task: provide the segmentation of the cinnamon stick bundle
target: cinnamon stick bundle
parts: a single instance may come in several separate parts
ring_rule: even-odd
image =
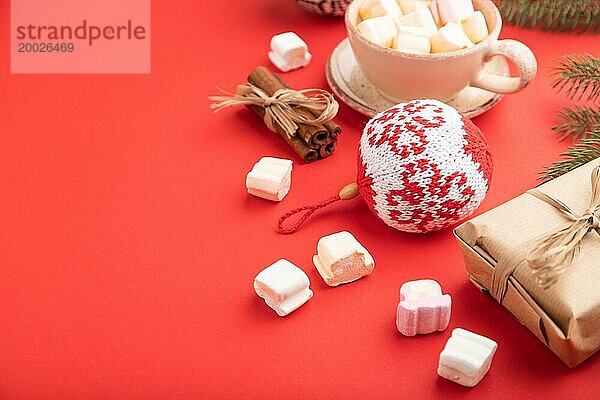
[[[341,132],[341,127],[332,121],[328,121],[321,124],[310,124],[295,122],[298,128],[290,138],[289,130],[276,123],[271,126],[277,135],[282,138],[291,149],[305,162],[311,162],[321,158],[329,157],[335,150],[337,143],[337,137]],[[279,89],[290,89],[280,76],[271,72],[267,67],[259,66],[252,71],[248,77],[248,82],[263,91],[269,96],[273,96]],[[296,106],[293,111],[308,120],[313,120],[321,116],[321,111],[304,106]],[[246,102],[246,106],[259,118],[264,119],[266,111],[263,106]],[[236,93],[242,97],[247,96],[250,89],[247,85],[239,85]],[[226,98],[222,103],[216,107],[225,107]],[[223,100],[218,97],[214,100]]]
[[[308,146],[306,142],[301,138],[297,135],[290,137],[286,135],[282,128],[276,125],[276,134],[283,139],[286,143],[303,161],[307,163],[315,161],[319,158],[319,148],[315,149]],[[265,112],[265,109],[261,107],[252,105],[246,106],[256,115],[263,120]]]
[[[331,137],[340,135],[342,130],[338,124],[333,121],[328,121],[322,124],[329,132]],[[273,74],[284,88],[290,88],[278,73],[273,73]],[[319,111],[310,109],[309,111],[311,112],[314,118],[319,117]],[[257,67],[260,68],[262,67]]]
[[[298,123],[299,128],[296,133],[306,142],[309,147],[317,149],[331,141],[331,132],[336,130],[337,124],[332,125],[328,123],[320,124],[315,126]],[[263,66],[259,66],[252,71],[247,81],[260,88],[270,96],[280,89],[289,88],[280,76],[271,72],[269,69]],[[299,107],[295,111],[309,118],[314,118],[319,116],[319,112],[308,108]],[[326,126],[327,125],[331,126],[331,130]]]

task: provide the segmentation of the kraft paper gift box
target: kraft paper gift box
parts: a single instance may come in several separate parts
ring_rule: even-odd
[[[463,254],[469,278],[483,293],[491,295],[570,367],[576,366],[595,353],[600,346],[600,159],[596,159],[568,173],[541,185],[457,227],[454,232]]]

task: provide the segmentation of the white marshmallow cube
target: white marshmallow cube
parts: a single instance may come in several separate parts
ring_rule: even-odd
[[[450,21],[454,21],[459,23],[463,20],[467,18],[474,13],[474,8],[471,0],[437,0],[437,6],[441,24],[445,24]]]
[[[475,43],[479,43],[487,37],[489,33],[486,21],[484,16],[480,11],[476,11],[468,17],[462,21],[462,28],[465,33],[469,38],[471,42]]]
[[[367,19],[360,22],[357,26],[358,32],[366,39],[376,44],[386,47],[390,47],[392,44],[394,39],[397,35],[397,29],[393,18],[389,16],[384,16]]]
[[[336,286],[354,281],[372,272],[374,268],[374,260],[367,250],[361,245],[351,233],[344,231],[323,237],[319,241],[317,247],[317,254],[313,258],[313,262],[315,266],[327,285],[332,286]]]
[[[467,387],[472,387],[478,384],[490,368],[492,360],[497,348],[497,342],[485,337],[460,328],[455,328],[452,333],[440,355],[439,361],[438,372],[439,376],[450,380]]]
[[[309,287],[310,283],[308,276],[299,268],[285,259],[281,259],[276,262],[259,273],[254,280],[254,288],[257,295],[264,299],[267,305],[273,309],[278,315],[282,317],[287,315],[301,306],[314,296]]]
[[[359,9],[359,15],[362,20],[388,15],[392,17],[397,17],[402,15],[402,12],[396,0],[365,0],[361,5]]]
[[[285,72],[307,66],[313,57],[308,50],[307,44],[294,32],[286,32],[272,37],[270,44],[271,51],[268,54],[270,60],[277,68],[284,72]]]
[[[433,35],[432,32],[422,27],[411,26],[407,25],[398,25],[397,27],[398,33],[399,35],[403,34],[407,34],[412,35],[421,36],[429,38]]]
[[[437,26],[429,9],[427,8],[420,8],[415,11],[411,13],[402,16],[396,19],[397,25],[405,25],[425,28],[427,30],[433,34],[437,31]]]
[[[269,200],[274,201],[280,201],[286,196],[290,189],[291,184],[292,160],[269,157],[263,157],[254,165],[251,171],[247,174],[246,181],[247,190],[249,194]]]
[[[429,7],[430,1],[428,0],[396,0],[399,5],[401,9],[403,14],[407,14],[415,11],[420,8],[425,8]]]
[[[430,32],[424,28],[419,27],[399,25],[398,28],[398,35],[394,40],[392,47],[397,50],[409,53],[424,54],[430,53],[431,49],[431,44],[430,37],[432,36]]]
[[[431,38],[431,52],[434,53],[446,52],[458,50],[474,46],[467,35],[462,30],[460,26],[454,22],[449,22],[439,29]]]

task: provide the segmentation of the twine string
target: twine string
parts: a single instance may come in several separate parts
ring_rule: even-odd
[[[592,194],[589,207],[582,215],[578,215],[571,207],[535,188],[527,192],[559,210],[570,222],[567,226],[549,235],[539,242],[527,255],[527,261],[537,282],[543,287],[550,287],[575,259],[579,253],[583,239],[592,230],[600,234],[600,167],[596,167],[593,171],[591,177]]]
[[[278,221],[277,229],[278,233],[285,234],[291,234],[297,231],[305,222],[308,218],[318,210],[336,202],[342,199],[338,196],[334,196],[319,203],[315,205],[304,206],[292,210],[283,215]],[[307,211],[298,219],[298,221],[289,228],[284,228],[284,222],[290,217],[303,211]]]
[[[317,204],[313,205],[303,206],[292,210],[283,215],[278,221],[277,229],[278,233],[285,234],[291,234],[297,231],[306,221],[312,215],[318,210],[326,207],[340,200],[351,200],[359,195],[358,184],[352,183],[347,185],[340,191],[338,195],[329,198]],[[289,228],[284,228],[284,223],[290,216],[306,211],[298,220],[298,221]]]

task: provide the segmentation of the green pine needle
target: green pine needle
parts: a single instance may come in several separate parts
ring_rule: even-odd
[[[527,27],[535,27],[547,30],[562,31],[575,31],[583,32],[600,33],[600,2],[597,0],[494,0],[500,11],[505,21],[509,23]]]
[[[561,155],[564,158],[547,168],[540,174],[540,180],[547,181],[553,179],[566,173],[599,157],[600,157],[600,129],[596,129],[589,133],[587,137],[582,139]]]
[[[562,141],[571,135],[574,141],[581,139],[586,138],[591,131],[600,129],[600,106],[595,108],[591,107],[584,107],[576,106],[575,109],[564,107],[559,111],[558,117],[562,122],[561,124],[554,127],[553,130],[556,133],[561,135],[560,140]]]
[[[587,91],[587,100],[596,100],[600,95],[600,59],[596,58],[591,55],[577,55],[575,56],[564,56],[559,62],[559,66],[554,69],[555,79],[553,85],[558,91],[565,89],[568,96],[572,98],[579,94],[578,99],[581,99]]]
[[[540,180],[547,181],[553,179],[599,157],[600,157],[600,106],[576,106],[574,109],[565,106],[558,114],[563,123],[553,128],[554,132],[562,135],[561,140],[571,136],[574,141],[580,140],[561,155],[562,159],[544,170],[540,175]],[[564,56],[559,62],[559,66],[554,69],[555,75],[553,87],[560,91],[564,89],[567,95],[572,98],[578,95],[578,100],[586,96],[588,101],[597,101],[600,96],[600,59],[589,55]]]

